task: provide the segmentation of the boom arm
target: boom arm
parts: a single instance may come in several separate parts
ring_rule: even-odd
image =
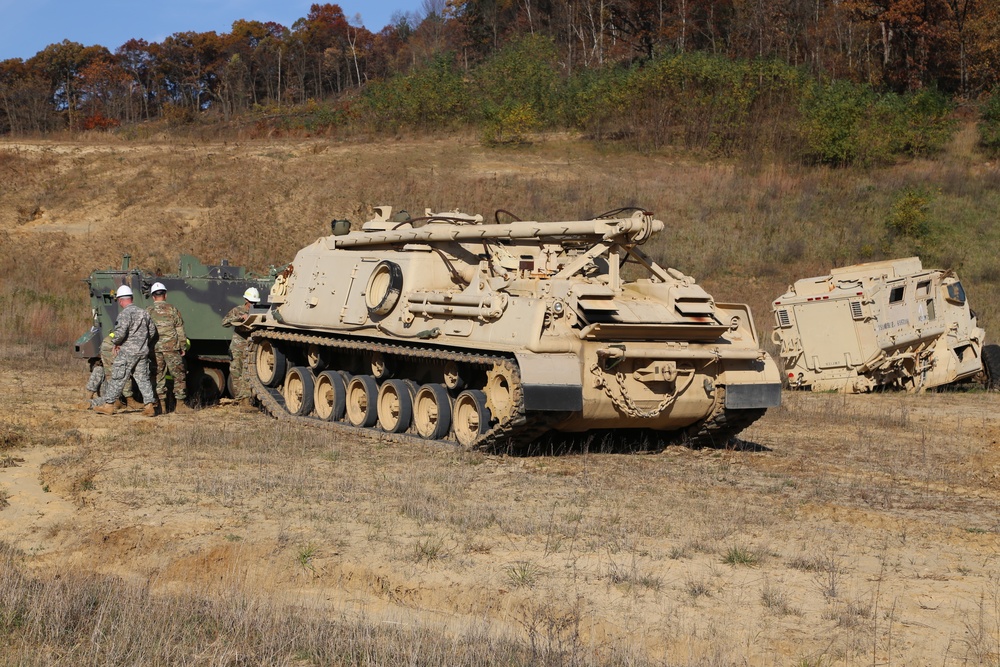
[[[330,249],[428,242],[472,241],[490,239],[519,239],[566,236],[575,237],[596,237],[603,240],[610,240],[629,235],[632,243],[642,243],[653,233],[663,229],[665,223],[638,212],[629,218],[562,222],[518,222],[503,224],[446,224],[432,223],[420,228],[373,232],[353,232],[347,235],[326,237],[325,241]]]

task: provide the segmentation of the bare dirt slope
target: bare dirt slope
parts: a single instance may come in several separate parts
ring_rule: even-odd
[[[493,632],[572,648],[589,661],[621,652],[674,664],[859,664],[996,665],[1000,643],[1000,488],[1000,422],[993,395],[977,393],[852,397],[794,394],[748,431],[745,451],[669,449],[658,456],[586,453],[554,457],[490,457],[433,446],[403,447],[366,439],[336,439],[223,406],[150,420],[132,412],[109,417],[65,410],[78,394],[82,373],[34,369],[14,360],[0,372],[0,395],[7,409],[3,425],[27,438],[5,456],[0,482],[10,505],[0,511],[0,535],[27,554],[30,566],[42,577],[77,567],[153,583],[154,590],[221,594],[236,589],[330,614],[461,631],[485,621]]]

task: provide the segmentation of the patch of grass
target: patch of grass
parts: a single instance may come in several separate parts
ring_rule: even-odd
[[[418,541],[413,546],[413,559],[419,563],[427,563],[443,558],[446,552],[443,542],[439,538],[429,537]]]
[[[317,554],[317,549],[313,544],[308,544],[299,547],[296,554],[296,561],[300,567],[310,570],[314,570],[313,560]]]
[[[701,597],[711,597],[711,587],[709,583],[706,579],[689,575],[685,578],[684,585],[684,590],[693,600]]]
[[[770,581],[766,579],[761,590],[761,602],[763,606],[771,612],[778,615],[786,615],[794,613],[789,603],[787,592]]]
[[[541,569],[535,564],[529,561],[518,561],[505,567],[504,570],[508,579],[513,586],[530,588],[534,586],[538,579],[541,573]]]
[[[1,663],[34,667],[52,664],[52,655],[62,664],[246,664],[251,665],[338,664],[362,662],[387,665],[412,664],[415,647],[425,664],[504,665],[557,664],[564,656],[559,646],[534,645],[530,647],[483,630],[464,634],[457,649],[454,636],[424,627],[376,621],[340,619],[235,593],[215,599],[191,594],[154,594],[147,586],[129,583],[125,578],[68,570],[48,579],[32,577],[20,564],[21,554],[0,541],[0,630],[5,638]]]
[[[0,509],[6,508],[9,504],[9,499],[10,495],[6,488],[0,486]]]
[[[660,591],[663,587],[662,579],[652,574],[640,571],[636,563],[626,566],[619,565],[613,562],[609,566],[607,577],[613,584],[623,586],[628,589],[639,588],[643,588],[654,591]]]
[[[830,620],[834,620],[838,627],[850,629],[859,627],[872,617],[872,609],[869,603],[856,600],[840,604],[836,604],[824,613],[824,617]]]
[[[691,557],[690,548],[688,545],[673,545],[668,552],[668,558],[675,560],[685,559]]]
[[[26,444],[27,440],[27,429],[23,425],[6,422],[0,422],[0,451],[4,450],[17,448]]]
[[[734,545],[728,549],[723,558],[723,563],[735,566],[737,565],[754,567],[759,563],[760,557],[757,552],[747,547],[738,545]]]

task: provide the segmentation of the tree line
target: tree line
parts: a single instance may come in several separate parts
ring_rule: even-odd
[[[114,50],[62,40],[29,58],[0,61],[0,133],[21,134],[111,128],[155,120],[183,123],[206,114],[223,120],[265,118],[268,122],[332,125],[354,121],[376,129],[475,122],[495,141],[516,138],[522,130],[548,125],[580,127],[605,137],[617,133],[653,145],[682,138],[685,143],[718,148],[740,142],[726,134],[749,129],[749,118],[774,119],[775,104],[797,116],[797,130],[822,134],[821,120],[864,125],[866,115],[899,115],[895,122],[907,127],[939,121],[949,101],[986,98],[996,85],[1000,55],[1000,0],[425,0],[420,12],[395,15],[393,22],[375,34],[346,17],[338,4],[317,4],[291,26],[237,19],[228,33],[181,31],[155,44],[134,38]],[[858,150],[865,151],[865,137],[853,137]],[[842,144],[825,161],[852,161],[836,156]]]

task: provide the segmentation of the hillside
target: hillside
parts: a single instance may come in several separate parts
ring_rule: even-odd
[[[7,291],[25,287],[55,313],[60,325],[44,329],[45,341],[60,345],[72,340],[87,320],[83,290],[67,289],[95,268],[118,264],[127,252],[136,266],[171,271],[184,251],[211,263],[223,258],[259,270],[289,262],[297,249],[326,233],[331,218],[365,220],[374,205],[388,204],[415,211],[460,209],[489,215],[500,207],[527,219],[578,219],[624,205],[642,205],[667,222],[668,229],[645,248],[658,260],[696,277],[719,299],[749,302],[762,329],[769,327],[770,302],[797,278],[824,273],[832,266],[919,253],[926,265],[957,269],[986,330],[999,321],[996,306],[1000,278],[991,249],[1000,238],[994,215],[1000,204],[997,167],[974,153],[974,128],[967,126],[938,161],[915,161],[883,169],[855,170],[707,160],[671,153],[644,155],[599,149],[558,135],[519,149],[484,149],[473,137],[340,144],[321,140],[235,143],[188,142],[128,143],[113,138],[83,142],[0,143],[0,262],[0,287]],[[24,342],[31,333],[15,327],[0,336]]]

